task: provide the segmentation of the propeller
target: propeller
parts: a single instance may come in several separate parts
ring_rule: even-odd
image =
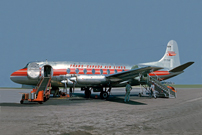
[[[63,80],[60,82],[65,84],[65,86],[63,90],[64,93],[64,90],[66,94],[67,92],[67,80]]]
[[[142,81],[142,73],[139,73],[139,77],[138,80],[139,82]]]
[[[73,82],[73,93],[74,93],[76,81],[77,80],[76,75],[75,77],[71,77],[69,80]]]

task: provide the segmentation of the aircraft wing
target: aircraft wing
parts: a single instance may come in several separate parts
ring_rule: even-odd
[[[160,67],[148,66],[147,67],[143,67],[129,70],[130,71],[119,72],[121,73],[116,73],[111,75],[107,75],[106,78],[113,82],[121,81],[125,81],[129,79],[132,79],[140,75],[140,74],[143,75],[147,74],[151,72],[156,71],[163,68]]]

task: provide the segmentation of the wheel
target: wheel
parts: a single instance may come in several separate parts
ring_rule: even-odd
[[[141,97],[142,97],[141,93],[140,92],[138,96]]]
[[[22,100],[20,100],[20,104],[23,104],[24,101]]]
[[[101,100],[102,99],[107,99],[109,95],[108,94],[108,93],[104,91],[100,93]]]
[[[86,98],[90,98],[91,94],[91,91],[87,89],[85,91],[85,96]]]

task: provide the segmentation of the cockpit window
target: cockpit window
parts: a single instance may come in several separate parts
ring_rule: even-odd
[[[29,61],[23,69],[26,69],[30,63],[35,62],[33,61],[30,62]]]
[[[26,69],[28,66],[30,62],[28,63],[27,63],[25,67],[22,69]]]

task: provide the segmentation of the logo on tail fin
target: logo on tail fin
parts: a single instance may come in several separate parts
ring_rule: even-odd
[[[176,56],[176,53],[173,51],[168,51],[167,56]]]

